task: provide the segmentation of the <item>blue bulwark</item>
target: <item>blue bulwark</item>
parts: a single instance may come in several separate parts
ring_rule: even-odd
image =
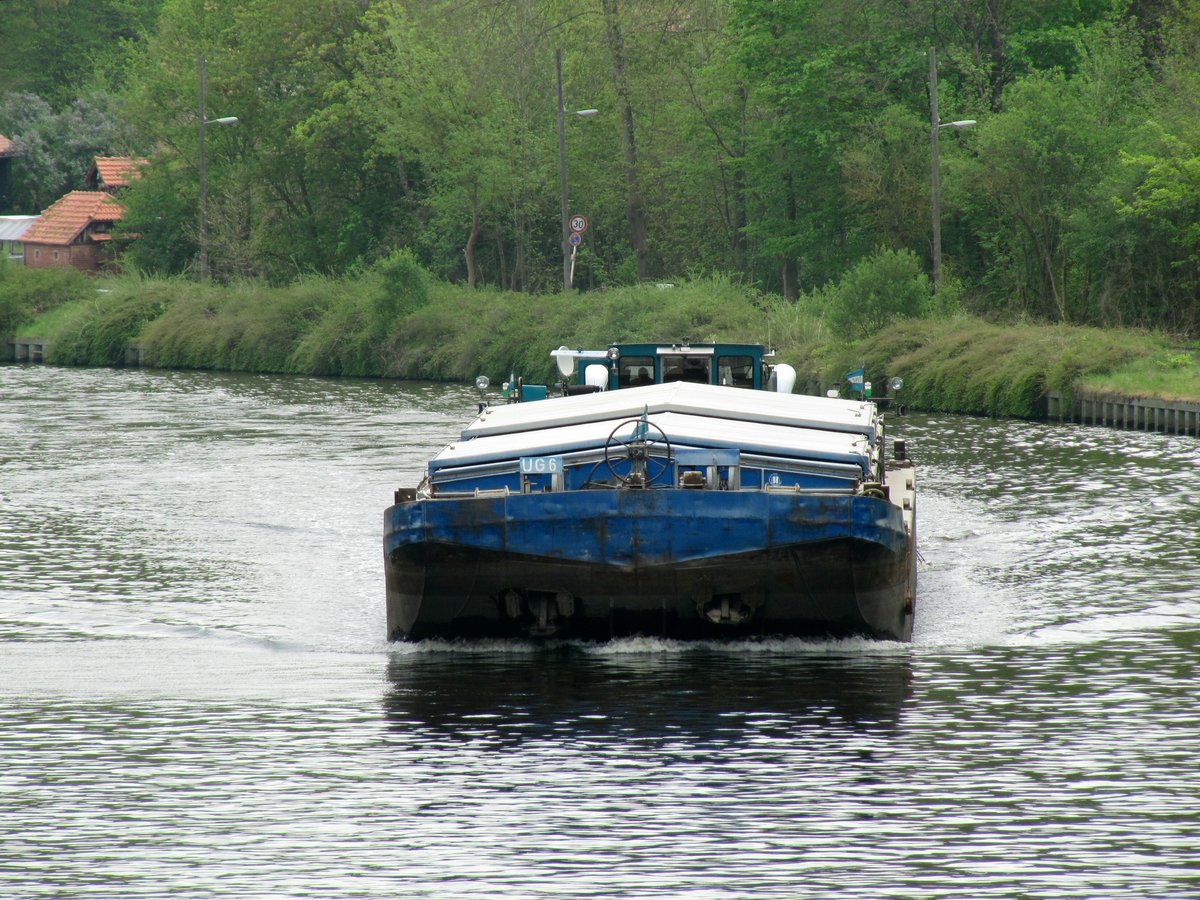
[[[561,559],[596,565],[621,567],[662,565],[844,540],[873,545],[903,556],[905,536],[901,510],[884,500],[867,497],[720,491],[578,491],[549,495],[540,494],[470,499],[450,504],[429,500],[389,508],[385,544],[388,553],[403,545],[428,543],[471,550],[503,551],[525,559]]]

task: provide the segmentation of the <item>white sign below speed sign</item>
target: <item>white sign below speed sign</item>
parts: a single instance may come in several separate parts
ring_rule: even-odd
[[[587,218],[579,214],[571,216],[569,223],[570,228],[573,233],[581,234],[587,230],[589,224]]]

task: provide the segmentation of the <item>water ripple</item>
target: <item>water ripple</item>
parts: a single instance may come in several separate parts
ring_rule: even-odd
[[[608,643],[450,642],[389,646],[382,639],[380,516],[395,487],[415,483],[425,459],[456,434],[473,406],[473,391],[434,385],[0,365],[0,697],[0,895],[25,898],[538,897],[589,896],[723,898],[1185,898],[1200,891],[1200,712],[1195,691],[1200,633],[1200,461],[1195,440],[1054,425],[918,415],[897,423],[920,467],[921,584],[914,643],[780,640],[695,644],[637,638]]]

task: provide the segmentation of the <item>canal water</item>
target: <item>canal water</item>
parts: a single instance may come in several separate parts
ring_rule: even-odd
[[[0,898],[686,897],[691,898],[1180,898],[1200,896],[1200,444],[1194,439],[1084,427],[918,415],[891,423],[919,464],[920,591],[913,644],[772,640],[708,647],[647,640],[540,647],[521,642],[390,646],[384,641],[381,518],[395,487],[415,485],[425,459],[453,437],[474,409],[474,393],[463,387],[188,373],[0,366]]]

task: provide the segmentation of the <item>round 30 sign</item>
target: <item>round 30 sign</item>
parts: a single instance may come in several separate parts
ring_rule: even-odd
[[[570,217],[569,225],[572,232],[577,234],[581,234],[587,230],[589,224],[587,218],[579,213]]]

